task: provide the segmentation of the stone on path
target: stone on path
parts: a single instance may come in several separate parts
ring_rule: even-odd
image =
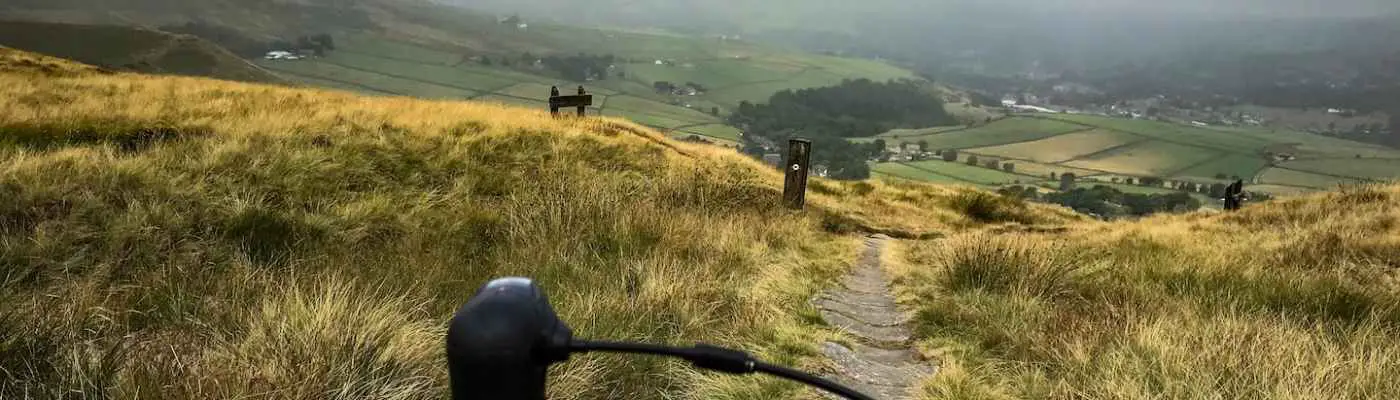
[[[838,366],[835,375],[827,377],[880,400],[911,399],[911,393],[923,378],[936,372],[935,368],[919,360],[916,353],[910,349],[909,317],[899,309],[892,296],[880,264],[880,252],[887,237],[877,235],[866,239],[866,251],[862,254],[859,264],[845,280],[842,287],[823,294],[813,301],[824,319],[833,327],[842,330],[858,342],[848,346],[832,342],[822,343],[822,352]],[[838,398],[827,393],[827,398]]]

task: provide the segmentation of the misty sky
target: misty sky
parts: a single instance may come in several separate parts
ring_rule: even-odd
[[[1149,14],[1161,18],[1188,16],[1215,18],[1260,17],[1267,18],[1350,17],[1373,16],[1381,14],[1400,14],[1400,0],[856,0],[707,0],[610,0],[596,1],[564,0],[438,0],[470,7],[482,7],[501,10],[510,8],[544,10],[570,9],[585,12],[597,12],[598,6],[609,5],[608,10],[619,11],[631,8],[686,13],[697,11],[733,15],[760,13],[774,9],[819,14],[823,11],[866,14],[870,16],[893,13],[904,16],[944,12],[971,7],[979,9],[998,8],[1014,11],[1048,14],[1071,13],[1089,17],[1096,15]]]
[[[1044,6],[1070,8],[1085,10],[1165,12],[1225,16],[1285,16],[1289,17],[1330,16],[1364,16],[1400,12],[1400,1],[1392,0],[994,0],[998,2],[1014,4],[1035,4]]]

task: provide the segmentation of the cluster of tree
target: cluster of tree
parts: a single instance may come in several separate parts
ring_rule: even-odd
[[[1029,200],[1063,205],[1079,212],[1096,216],[1105,219],[1114,219],[1126,217],[1137,217],[1166,212],[1186,212],[1198,209],[1202,206],[1201,202],[1187,193],[1153,194],[1143,194],[1125,193],[1107,185],[1097,185],[1091,188],[1078,188],[1067,191],[1041,194],[1036,187],[1014,186],[999,189],[1002,195]]]
[[[560,76],[571,81],[580,82],[591,80],[604,80],[608,78],[609,67],[613,66],[617,59],[614,55],[589,55],[580,53],[574,56],[548,56],[540,59],[545,67],[560,74]]]
[[[797,90],[787,90],[774,94],[766,105],[741,102],[739,109],[731,115],[729,122],[736,126],[746,127],[747,131],[762,135],[766,133],[808,129],[814,127],[825,128],[842,137],[868,137],[898,128],[917,128],[950,125],[954,125],[958,122],[945,111],[941,99],[924,83],[908,80],[892,81],[883,83],[862,79],[844,81],[839,86]]]
[[[909,80],[879,83],[864,79],[843,81],[840,86],[780,92],[772,96],[767,104],[742,103],[728,118],[728,123],[744,130],[745,152],[758,157],[765,151],[763,143],[784,143],[792,137],[802,137],[813,141],[813,165],[826,165],[830,177],[836,179],[865,179],[869,177],[868,161],[884,154],[886,145],[881,139],[872,144],[852,144],[844,138],[872,136],[896,128],[914,128],[956,124],[955,120],[944,110],[942,101],[926,84]]]

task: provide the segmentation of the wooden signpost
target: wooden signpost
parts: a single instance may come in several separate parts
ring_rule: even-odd
[[[583,86],[578,86],[577,95],[565,96],[561,96],[557,86],[551,88],[549,103],[551,114],[557,117],[561,107],[576,107],[578,116],[583,118],[586,114],[586,107],[593,105],[593,100],[592,95],[587,94]]]
[[[787,158],[784,168],[786,177],[783,197],[785,205],[791,209],[800,210],[804,208],[805,202],[805,194],[810,163],[811,141],[803,139],[791,139],[789,143]]]

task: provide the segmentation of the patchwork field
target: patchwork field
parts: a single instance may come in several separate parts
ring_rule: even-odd
[[[959,162],[949,162],[937,160],[905,163],[911,167],[954,178],[969,182],[986,185],[996,185],[1013,183],[1019,181],[1027,181],[1034,180],[1034,178],[1009,173],[980,166],[974,166]]]
[[[959,149],[961,162],[971,155],[1016,163],[1015,174],[1048,178],[1050,173],[1097,177],[1106,182],[1112,177],[1125,178],[1159,177],[1168,180],[1210,184],[1227,182],[1236,176],[1275,194],[1295,194],[1305,190],[1331,188],[1338,183],[1368,180],[1389,180],[1400,177],[1400,150],[1336,138],[1291,131],[1275,131],[1256,128],[1196,127],[1156,121],[1120,119],[1100,116],[1065,114],[1024,114],[1001,119],[981,126],[894,130],[878,136],[890,143],[917,143],[924,140],[934,149]],[[1293,155],[1299,159],[1276,165],[1287,169],[1273,168],[1268,153]]]
[[[1337,159],[1327,159],[1301,160],[1285,162],[1279,165],[1291,169],[1330,175],[1336,175],[1363,178],[1389,180],[1394,179],[1400,172],[1400,159],[1352,159],[1341,158]]]
[[[924,136],[902,136],[887,138],[887,141],[895,143],[916,143],[922,141],[928,142],[933,149],[965,149],[1039,140],[1070,132],[1090,129],[1085,127],[1053,120],[1032,118],[1010,118],[992,122],[992,123],[963,130],[934,132]]]
[[[1008,160],[1004,159],[1001,161],[1015,163],[1015,173],[1023,175],[1030,175],[1047,178],[1052,173],[1059,175],[1070,173],[1080,176],[1088,176],[1102,174],[1105,172],[1069,167],[1061,165],[1032,162],[1021,160]]]
[[[1244,178],[1252,177],[1256,175],[1269,165],[1266,161],[1260,157],[1235,154],[1229,154],[1192,167],[1177,173],[1175,177],[1185,179],[1189,178],[1196,182],[1203,179],[1214,180],[1218,174],[1222,174],[1226,177],[1238,176]]]
[[[1144,176],[1170,176],[1172,172],[1218,157],[1221,154],[1198,148],[1153,140],[1117,149],[1093,157],[1064,163],[1069,166],[1090,169],[1110,171],[1131,175]]]
[[[1140,137],[1115,131],[1097,130],[1068,133],[1034,141],[1006,145],[977,148],[968,150],[971,152],[1018,159],[1024,159],[1046,163],[1060,163],[1082,156],[1144,140]]]
[[[1279,142],[1251,135],[1243,135],[1157,121],[1124,119],[1101,116],[1077,114],[1047,114],[1046,118],[1073,123],[1127,132],[1156,139],[1163,141],[1224,151],[1253,154],[1263,147]]]
[[[1259,180],[1260,184],[1269,184],[1311,188],[1316,189],[1332,189],[1341,184],[1350,184],[1364,182],[1354,178],[1344,178],[1282,168],[1275,167],[1267,169],[1260,175]]]
[[[591,114],[624,117],[653,127],[706,136],[725,141],[738,140],[738,130],[724,126],[722,115],[743,101],[763,102],[777,91],[835,85],[845,79],[867,78],[881,80],[915,77],[911,72],[879,62],[782,51],[742,42],[717,42],[684,36],[544,26],[525,32],[489,30],[483,36],[458,40],[472,49],[442,45],[431,45],[364,34],[336,36],[337,48],[323,57],[294,61],[255,60],[256,64],[288,80],[307,85],[371,93],[443,99],[474,99],[508,104],[544,107],[551,86],[556,86],[569,95],[579,83],[562,80],[547,70],[503,65],[521,63],[524,49],[536,50],[538,55],[562,53],[557,49],[569,49],[568,54],[616,55],[621,76],[610,74],[607,79],[582,83],[596,98]],[[675,96],[652,89],[657,80],[681,84],[694,81],[710,90],[698,96]],[[469,54],[497,60],[489,65],[471,60]],[[668,60],[667,65],[657,65],[656,60]],[[717,108],[721,115],[710,113]]]
[[[939,174],[923,169],[915,168],[905,164],[897,163],[879,163],[872,166],[872,174],[877,176],[882,175],[911,180],[931,183],[946,184],[975,185],[973,183],[945,175]]]

